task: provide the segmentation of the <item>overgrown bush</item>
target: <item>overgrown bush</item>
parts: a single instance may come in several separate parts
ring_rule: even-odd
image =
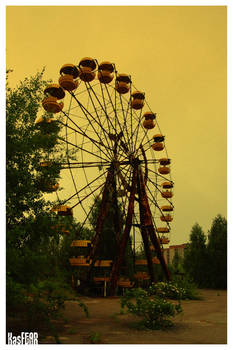
[[[6,279],[6,308],[10,316],[15,314],[15,310],[19,308],[19,305],[25,305],[26,301],[25,289],[22,284],[15,282],[9,274],[7,274]]]
[[[149,287],[148,292],[151,295],[156,295],[159,297],[163,298],[167,298],[176,300],[195,299],[199,299],[198,294],[196,290],[196,286],[191,282],[186,279],[182,280],[183,279],[176,279],[175,281],[163,282],[154,283]]]
[[[154,283],[150,286],[148,291],[150,295],[157,295],[158,297],[165,298],[174,299],[176,300],[185,299],[185,290],[182,288],[181,287],[179,288],[174,284],[171,282],[157,282],[159,283]]]
[[[176,286],[177,288],[181,288],[185,291],[183,300],[184,299],[194,300],[198,300],[201,298],[197,289],[197,286],[191,278],[185,276],[182,278],[181,278],[177,276],[173,278],[173,282]]]
[[[182,280],[183,279],[175,279],[177,280],[166,282],[162,282],[154,283],[149,287],[148,292],[151,295],[157,295],[158,297],[172,299],[176,300],[195,299],[199,299],[198,294],[196,290],[196,286],[191,282],[186,279]]]
[[[49,331],[55,338],[58,343],[57,330],[53,323],[54,320],[64,320],[63,311],[65,306],[65,302],[69,300],[76,301],[88,318],[89,314],[88,309],[85,304],[81,302],[78,298],[73,295],[72,290],[69,285],[55,280],[49,280],[41,281],[35,284],[31,284],[27,289],[20,284],[14,282],[10,277],[6,280],[8,285],[7,292],[7,312],[8,316],[19,317],[24,327],[26,327],[32,331]]]
[[[50,319],[57,319],[63,316],[62,311],[65,305],[65,301],[74,300],[74,296],[70,294],[69,286],[65,285],[60,282],[51,280],[47,280],[38,283],[37,285],[31,285],[29,297],[27,302],[28,306],[28,314],[29,318],[33,323],[38,322],[45,322]],[[88,311],[85,305],[76,299],[75,299],[84,310],[87,316],[88,315]]]
[[[128,311],[133,314],[142,318],[139,324],[147,328],[155,330],[158,329],[162,329],[173,326],[173,322],[169,319],[182,311],[182,308],[180,302],[176,305],[156,295],[151,296],[148,292],[140,288],[136,289],[128,290],[121,299],[121,307],[123,308],[127,307]]]

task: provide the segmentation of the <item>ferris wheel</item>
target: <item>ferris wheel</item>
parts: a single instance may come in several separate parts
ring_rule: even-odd
[[[66,64],[61,67],[58,84],[50,84],[44,91],[45,95],[42,104],[46,111],[53,114],[60,114],[64,117],[60,122],[63,127],[60,139],[64,141],[67,160],[60,165],[64,174],[66,199],[60,197],[61,204],[54,209],[58,215],[75,215],[83,226],[87,225],[94,206],[94,199],[98,198],[100,202],[100,209],[96,223],[95,234],[90,244],[87,256],[83,259],[79,258],[71,260],[71,265],[94,267],[98,258],[98,247],[105,219],[108,215],[109,206],[114,207],[114,214],[113,230],[117,243],[117,253],[114,259],[109,263],[110,269],[108,278],[110,294],[113,294],[117,285],[127,243],[131,235],[136,232],[141,241],[144,248],[149,277],[152,282],[155,280],[153,264],[160,263],[168,280],[169,272],[163,256],[163,244],[169,243],[170,226],[173,219],[172,189],[174,184],[171,178],[170,169],[171,161],[168,156],[165,144],[165,137],[160,130],[156,113],[151,110],[146,100],[144,91],[137,90],[133,84],[131,76],[127,74],[118,73],[116,65],[108,61],[99,63],[96,59],[85,57],[77,65],[71,64]],[[85,246],[89,244],[78,239],[72,243],[77,246]],[[42,120],[51,123],[55,118]],[[58,188],[54,186],[53,190],[57,192]],[[39,118],[38,124],[42,122]]]

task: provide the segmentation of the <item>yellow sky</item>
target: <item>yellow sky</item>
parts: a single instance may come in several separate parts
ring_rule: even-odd
[[[166,144],[169,156],[172,160],[172,178],[175,182],[174,197],[173,201],[175,209],[171,235],[171,244],[188,242],[191,227],[197,221],[207,233],[213,218],[219,213],[226,216],[226,164],[227,158],[226,107],[226,54],[226,21],[227,11],[225,6],[145,6],[108,7],[96,6],[62,6],[58,7],[48,6],[8,6],[6,13],[6,31],[7,67],[14,69],[11,78],[12,85],[46,66],[45,77],[57,81],[60,67],[67,62],[76,64],[85,56],[97,58],[99,62],[107,60],[115,63],[119,71],[131,75],[134,85],[140,90],[145,91],[147,101],[151,109],[158,114],[159,125],[166,138]]]

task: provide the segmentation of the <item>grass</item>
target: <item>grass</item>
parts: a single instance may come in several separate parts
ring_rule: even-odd
[[[69,330],[68,328],[67,334],[72,335],[77,333],[77,329],[75,328],[70,328]]]
[[[94,332],[90,335],[89,339],[91,344],[97,344],[101,343],[101,336],[99,332]]]

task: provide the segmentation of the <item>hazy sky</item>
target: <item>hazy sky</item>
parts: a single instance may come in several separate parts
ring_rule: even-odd
[[[132,6],[121,7],[85,6],[8,6],[6,13],[6,37],[7,67],[14,69],[10,81],[12,85],[46,67],[45,77],[57,81],[60,67],[65,63],[77,63],[85,56],[97,58],[99,62],[106,60],[115,62],[120,71],[131,75],[134,85],[140,90],[145,91],[147,101],[152,110],[158,114],[159,125],[166,138],[166,145],[169,157],[172,161],[172,178],[175,183],[173,204],[175,208],[171,234],[171,244],[183,243],[188,241],[191,228],[197,221],[206,232],[210,228],[212,220],[219,213],[226,216],[227,192],[226,182],[227,178],[226,164],[227,160],[226,105],[227,81],[226,61],[227,55],[226,23],[227,9],[223,6]]]

